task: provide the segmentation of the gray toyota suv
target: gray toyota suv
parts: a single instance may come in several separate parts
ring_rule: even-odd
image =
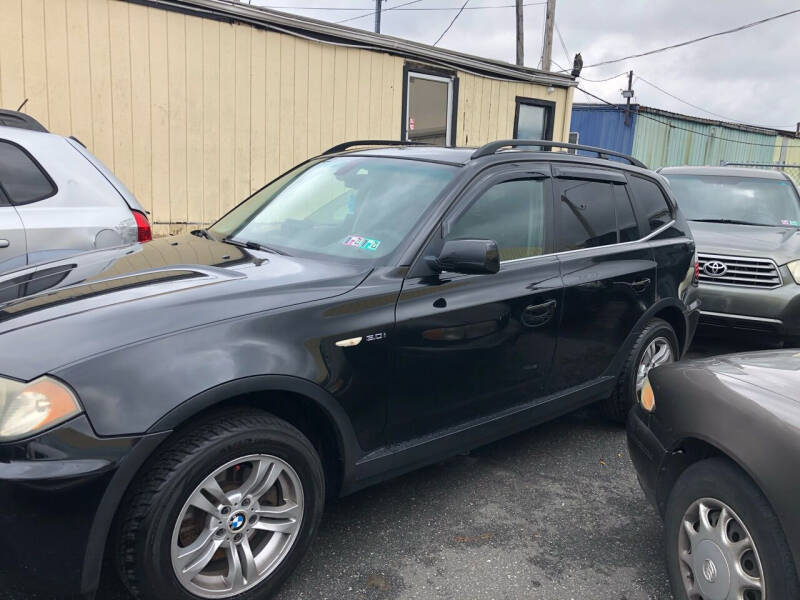
[[[696,243],[700,267],[700,288],[702,300],[701,324],[768,333],[791,344],[800,344],[800,197],[794,183],[783,172],[745,168],[721,167],[669,167],[660,171],[669,181],[680,206],[690,223]]]

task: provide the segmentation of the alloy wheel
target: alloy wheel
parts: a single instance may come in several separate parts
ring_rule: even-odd
[[[763,572],[759,554],[752,537],[740,517],[726,503],[710,498],[703,498],[692,503],[685,513],[681,523],[678,542],[679,566],[685,590],[689,600],[766,600]]]
[[[201,598],[225,598],[237,595],[256,586],[267,578],[281,563],[291,549],[299,533],[304,512],[303,489],[298,475],[287,462],[274,456],[258,454],[241,457],[222,465],[204,479],[191,494],[181,510],[173,530],[171,549],[172,566],[177,579],[186,590]]]
[[[641,357],[639,363],[636,373],[636,389],[637,397],[640,395],[646,378],[651,369],[657,366],[669,363],[674,362],[674,357],[672,347],[667,338],[660,336],[651,340]]]

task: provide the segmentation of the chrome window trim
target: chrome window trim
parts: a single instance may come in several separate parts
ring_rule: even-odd
[[[783,322],[779,319],[743,315],[730,313],[724,313],[709,311],[705,311],[701,310],[700,313],[701,316],[705,315],[708,316],[733,319],[740,320],[760,322],[783,325]]]
[[[565,255],[572,255],[578,253],[593,251],[603,248],[619,248],[642,243],[650,240],[661,233],[665,231],[674,225],[676,221],[674,219],[669,222],[648,234],[648,235],[636,240],[587,248],[563,251],[515,259],[500,261],[501,266],[503,265],[538,259],[544,257],[553,256],[557,257]]]

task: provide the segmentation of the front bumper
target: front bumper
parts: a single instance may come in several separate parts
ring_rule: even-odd
[[[0,445],[0,545],[3,549],[0,565],[0,590],[44,591],[67,595],[92,593],[98,585],[105,543],[119,502],[137,470],[166,434],[120,438],[100,438],[95,435],[86,417],[82,415],[50,431],[25,441]]]
[[[645,413],[638,406],[634,406],[629,413],[627,424],[627,437],[629,453],[638,477],[639,482],[649,502],[655,507],[660,510],[658,497],[660,472],[661,467],[664,463],[668,453],[657,437],[649,427],[649,422],[652,416]]]
[[[701,283],[700,290],[702,300],[701,325],[709,327],[722,327],[742,330],[772,333],[779,336],[800,336],[800,286],[795,283],[790,274],[782,272],[787,269],[783,266],[780,271],[784,277],[784,285],[773,289],[757,289],[742,287]]]

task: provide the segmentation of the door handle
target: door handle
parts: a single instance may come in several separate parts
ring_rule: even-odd
[[[638,281],[632,282],[631,286],[638,294],[646,290],[649,286],[651,282],[650,278],[645,278]]]
[[[538,327],[543,325],[550,321],[555,313],[555,309],[557,305],[556,299],[552,299],[540,304],[527,306],[522,313],[521,320],[524,325],[530,327]]]
[[[10,244],[9,240],[5,239],[0,239],[0,248],[6,248],[10,246]]]

